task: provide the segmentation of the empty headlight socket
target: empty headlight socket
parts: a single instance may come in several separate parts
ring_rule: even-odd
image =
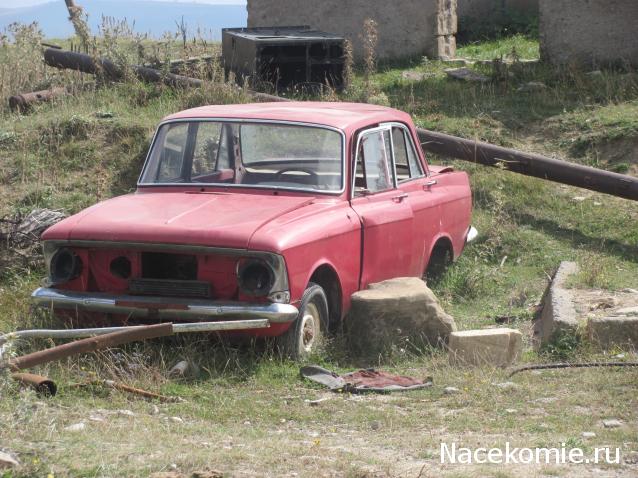
[[[61,284],[69,282],[75,279],[81,275],[83,267],[82,259],[73,250],[66,248],[60,248],[52,257],[50,267],[50,279],[53,284]]]
[[[275,282],[275,277],[273,269],[265,262],[259,259],[246,259],[238,262],[237,274],[238,284],[242,293],[257,297],[264,297],[268,296]]]

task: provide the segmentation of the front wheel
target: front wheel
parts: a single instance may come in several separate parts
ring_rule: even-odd
[[[301,300],[298,317],[285,334],[278,339],[279,348],[283,355],[294,360],[302,360],[321,349],[324,343],[323,331],[327,330],[328,318],[328,305],[326,295],[322,287],[311,282],[303,295]]]

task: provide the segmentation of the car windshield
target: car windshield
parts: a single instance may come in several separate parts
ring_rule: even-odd
[[[295,189],[330,192],[338,192],[343,190],[343,149],[341,133],[331,129],[315,126],[294,124],[220,121],[181,121],[163,124],[159,129],[140,180],[141,185],[174,184],[239,185],[244,186]]]

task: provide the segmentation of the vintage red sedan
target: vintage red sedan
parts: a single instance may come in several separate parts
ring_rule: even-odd
[[[304,357],[314,350],[325,330],[339,323],[348,312],[351,294],[374,282],[401,276],[422,277],[428,268],[459,256],[476,231],[471,227],[471,193],[467,174],[449,168],[427,165],[412,121],[408,114],[388,108],[364,104],[292,102],[199,107],[169,116],[159,125],[134,193],[101,202],[49,228],[42,237],[49,275],[46,284],[32,293],[36,304],[47,307],[81,325],[92,323],[126,325],[170,320],[176,323],[207,324],[202,330],[242,331],[260,336],[276,337],[284,352],[294,358]]]

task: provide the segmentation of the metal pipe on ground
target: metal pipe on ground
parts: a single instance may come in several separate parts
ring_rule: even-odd
[[[132,342],[161,337],[168,336],[173,334],[173,323],[166,323],[118,331],[97,337],[93,337],[84,339],[54,347],[46,350],[36,352],[12,359],[8,363],[8,367],[13,371],[17,371],[29,368],[46,363],[63,359],[74,355],[91,352]]]
[[[70,69],[90,74],[102,74],[109,79],[114,80],[119,80],[123,79],[125,75],[125,71],[110,60],[103,58],[95,58],[89,55],[59,49],[47,48],[44,52],[44,60],[47,65],[58,68],[65,69]],[[163,83],[175,87],[202,87],[203,81],[201,80],[171,73],[164,73],[155,69],[137,65],[133,65],[130,70],[139,78],[144,81],[156,83]]]
[[[417,129],[424,150],[438,155],[451,157],[488,166],[501,168],[513,172],[546,180],[599,192],[636,201],[638,200],[638,178],[550,158],[539,155],[506,148],[487,143],[469,140],[445,134],[422,129]]]
[[[47,65],[62,69],[69,69],[91,74],[102,74],[112,80],[122,80],[125,74],[119,67],[109,60],[102,58],[94,58],[85,54],[63,50],[56,48],[47,48],[44,52],[44,59]],[[200,87],[204,84],[203,80],[170,73],[164,73],[156,69],[144,66],[131,66],[132,70],[138,78],[144,81],[156,83],[162,82],[173,87]],[[282,102],[292,101],[290,99],[250,90],[246,90],[248,94],[254,98],[261,101]]]
[[[34,389],[39,395],[48,396],[55,396],[57,392],[57,386],[52,380],[46,377],[27,373],[13,373],[11,376],[12,379],[24,385]]]
[[[23,112],[27,110],[35,104],[50,101],[58,97],[67,95],[68,93],[67,89],[63,87],[55,87],[51,89],[19,94],[9,97],[9,105],[11,110]]]

